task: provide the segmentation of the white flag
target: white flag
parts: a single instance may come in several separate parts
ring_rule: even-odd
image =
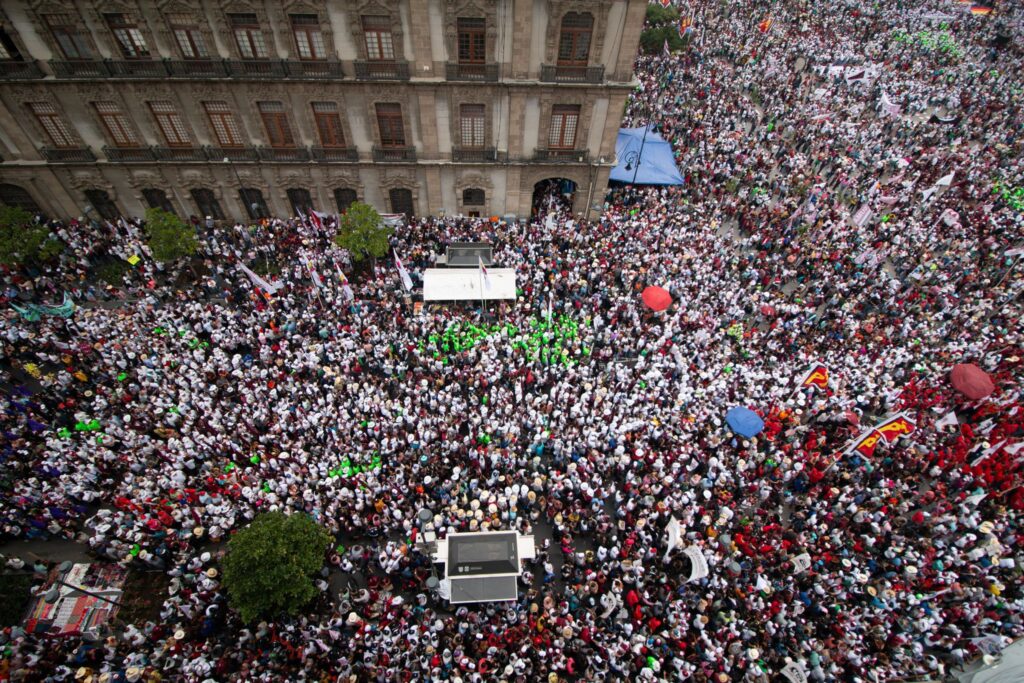
[[[943,177],[938,180],[935,185],[936,188],[941,187],[949,187],[952,183],[955,175],[955,171]]]
[[[283,283],[271,283],[261,277],[243,264],[239,263],[239,267],[249,278],[253,284],[269,294],[274,294],[284,286]]]
[[[681,529],[679,521],[673,516],[666,527],[666,543],[667,547],[664,560],[666,560],[673,549],[677,547],[680,543],[681,537]]]
[[[413,284],[410,276],[399,257],[396,250],[394,256],[395,264],[400,276],[400,278],[404,287],[407,291],[411,291],[413,287]]]
[[[315,268],[311,264],[307,259],[306,265],[311,277],[311,278],[317,289],[323,289],[323,282]]]
[[[901,107],[890,100],[887,94],[883,90],[880,104],[882,112],[894,117],[899,117],[901,113]]]
[[[965,505],[970,505],[977,506],[986,496],[987,498],[987,493],[978,493],[966,497],[963,501]]]
[[[485,266],[481,256],[478,253],[478,264],[484,289],[488,290],[491,288],[491,284],[486,266]]]
[[[935,423],[936,428],[941,428],[945,426],[955,426],[959,425],[958,420],[954,411],[950,411],[947,415],[942,418]]]
[[[346,300],[350,301],[354,299],[354,294],[347,278],[341,270],[339,265],[335,261],[335,266],[342,288],[343,294]]]

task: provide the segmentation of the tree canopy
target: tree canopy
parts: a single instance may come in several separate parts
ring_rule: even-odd
[[[249,526],[241,530],[229,541],[227,554],[223,563],[223,582],[228,594],[229,605],[239,611],[243,620],[249,623],[260,617],[274,617],[282,614],[295,614],[309,603],[318,593],[311,577],[322,568],[326,552],[332,541],[331,535],[305,514],[286,515],[280,512],[269,512],[257,516]]]
[[[144,228],[147,238],[147,244],[152,252],[154,259],[161,262],[170,262],[194,254],[197,250],[197,242],[193,228],[172,213],[156,208],[151,208],[146,211],[145,217],[146,223]]]
[[[32,215],[22,208],[0,204],[0,263],[7,265],[23,265],[28,262],[42,263],[51,260],[63,251],[64,246],[61,241],[51,236],[50,231],[46,226],[35,223]]]
[[[683,48],[688,42],[679,35],[680,11],[675,7],[663,7],[657,4],[650,4],[647,8],[645,27],[641,34],[640,42],[642,50],[648,54],[655,54],[662,51],[665,43],[668,42],[669,49],[673,51]]]
[[[361,202],[354,202],[339,219],[338,231],[335,240],[337,245],[349,251],[353,261],[358,262],[368,257],[377,258],[384,256],[389,248],[388,238],[393,232],[392,228],[384,224],[380,215],[373,207]]]

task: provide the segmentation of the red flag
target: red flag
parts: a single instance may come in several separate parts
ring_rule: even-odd
[[[672,0],[660,0],[661,5],[666,8],[667,8],[672,4]]]
[[[758,28],[761,33],[768,33],[770,30],[774,22],[770,15],[758,24]]]
[[[322,232],[324,228],[323,223],[319,214],[315,209],[310,209],[309,218],[310,221],[313,226],[318,232]]]
[[[884,439],[881,433],[876,430],[873,430],[865,436],[861,438],[855,443],[851,449],[858,452],[866,457],[872,457],[879,441]]]
[[[916,429],[916,424],[902,413],[877,426],[876,429],[885,439],[887,443],[893,443],[902,436],[912,434]]]
[[[830,377],[830,373],[828,367],[822,363],[813,363],[807,372],[801,382],[801,388],[812,386],[823,391],[827,389]]]

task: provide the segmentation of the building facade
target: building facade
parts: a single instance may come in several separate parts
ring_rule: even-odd
[[[218,219],[294,215],[297,208],[335,213],[357,199],[388,213],[529,216],[536,192],[556,178],[580,214],[600,204],[614,158],[615,140],[629,91],[647,0],[5,0],[0,6],[0,200],[56,216],[79,216],[90,206],[99,216],[139,215],[149,206]]]

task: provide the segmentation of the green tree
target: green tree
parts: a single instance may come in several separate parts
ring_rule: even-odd
[[[648,4],[646,12],[646,24],[650,27],[656,27],[668,24],[677,24],[680,17],[680,11],[675,7],[671,6],[667,7],[663,7],[659,4]]]
[[[330,534],[304,514],[286,515],[280,512],[269,512],[257,516],[249,526],[239,531],[229,542],[226,556],[223,562],[223,583],[227,591],[229,604],[239,611],[243,620],[249,623],[260,617],[275,617],[281,614],[295,614],[315,597],[318,591],[311,577],[323,567],[326,552],[332,541]]]
[[[361,202],[354,202],[340,218],[335,242],[341,247],[348,250],[354,262],[359,262],[368,257],[377,258],[384,256],[389,248],[388,238],[393,232],[392,228],[384,224],[380,215],[373,207]]]
[[[640,42],[642,51],[647,54],[657,54],[662,52],[665,42],[667,41],[672,52],[681,49],[687,45],[687,40],[680,37],[677,25],[665,25],[644,30],[641,34]]]
[[[62,242],[52,237],[48,228],[35,223],[31,214],[21,208],[0,204],[0,263],[7,265],[23,265],[29,262],[42,263],[53,259],[63,251],[64,247]]]
[[[155,259],[161,262],[169,262],[194,254],[197,250],[197,242],[193,228],[172,213],[156,208],[151,208],[146,211],[145,217],[146,223],[144,227],[147,238],[147,243]]]

